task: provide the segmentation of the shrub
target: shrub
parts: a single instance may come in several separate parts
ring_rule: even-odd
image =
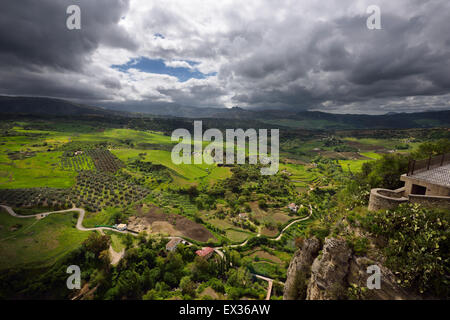
[[[386,210],[375,213],[370,213],[362,220],[363,226],[375,234],[380,236],[386,241],[383,249],[386,256],[386,264],[400,279],[400,284],[405,287],[416,288],[421,293],[427,293],[444,298],[448,298],[450,285],[447,276],[450,271],[450,232],[449,223],[450,211],[424,208],[417,205],[404,204],[393,210]]]

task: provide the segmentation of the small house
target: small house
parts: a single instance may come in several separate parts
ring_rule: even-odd
[[[239,219],[243,220],[247,220],[248,219],[248,215],[245,213],[241,213],[237,216],[239,216]]]
[[[214,249],[210,247],[206,247],[199,250],[197,250],[196,253],[197,255],[206,259],[208,259],[213,255],[214,251]]]
[[[297,212],[299,208],[299,206],[298,206],[294,203],[290,203],[288,206],[288,207],[292,212],[297,213]]]
[[[122,231],[126,231],[127,229],[127,225],[125,224],[118,224],[116,227],[117,230]]]
[[[169,251],[174,251],[181,242],[183,242],[184,241],[180,238],[172,238],[166,245],[166,250]]]

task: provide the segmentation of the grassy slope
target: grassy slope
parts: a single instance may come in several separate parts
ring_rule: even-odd
[[[16,160],[12,163],[1,163],[0,166],[0,188],[21,188],[42,187],[42,186],[58,188],[64,188],[72,186],[75,181],[76,173],[64,171],[60,169],[60,157],[63,152],[43,152],[41,153],[37,153],[33,157],[21,160]]]
[[[29,265],[30,266],[43,266],[48,265],[54,262],[65,254],[76,248],[88,237],[90,232],[84,232],[77,230],[74,226],[76,220],[71,212],[62,214],[54,214],[40,220],[32,218],[26,219],[20,219],[12,217],[1,210],[0,215],[0,257],[0,269]],[[11,227],[18,224],[23,226],[15,231],[11,231]]]

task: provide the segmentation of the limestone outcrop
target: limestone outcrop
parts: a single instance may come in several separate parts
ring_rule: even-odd
[[[326,238],[322,245],[318,239],[312,238],[305,240],[300,248],[295,254],[288,268],[283,299],[288,300],[302,299],[313,300],[358,299],[383,300],[419,299],[421,298],[401,288],[397,283],[397,279],[393,273],[379,262],[368,258],[355,255],[345,240],[338,238]],[[372,275],[367,272],[367,268],[372,265],[378,266],[381,274],[380,289],[367,289],[367,278]]]

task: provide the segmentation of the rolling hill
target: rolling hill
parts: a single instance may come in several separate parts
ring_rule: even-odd
[[[199,108],[188,106],[181,106],[168,103],[150,107],[143,104],[136,105],[131,103],[129,107],[125,105],[119,105],[100,107],[88,106],[61,99],[30,97],[18,97],[0,96],[0,113],[19,114],[29,114],[63,116],[100,116],[149,117],[153,116],[170,118],[209,119],[214,123],[214,119],[228,120],[227,123],[233,123],[237,124],[245,122],[258,123],[257,127],[275,127],[295,129],[320,130],[373,129],[397,129],[443,127],[450,127],[450,110],[414,113],[390,113],[382,115],[342,114],[334,114],[316,111],[297,111],[293,109],[285,110],[252,110],[235,107],[230,109],[218,108]]]

